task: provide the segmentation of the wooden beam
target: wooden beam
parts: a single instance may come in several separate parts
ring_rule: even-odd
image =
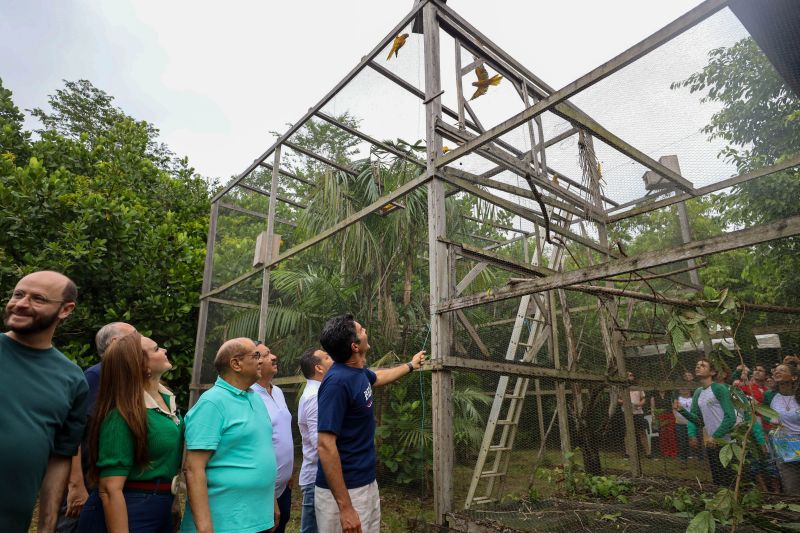
[[[573,127],[561,133],[550,139],[545,142],[544,147],[547,148],[564,140],[574,135],[578,132],[578,128]]]
[[[667,179],[683,190],[693,192],[692,183],[675,171],[657,161],[638,149],[627,143],[604,127],[595,120],[572,106],[564,105],[558,107],[558,114],[580,123],[582,127],[593,135],[621,153]]]
[[[446,165],[503,135],[583,90],[613,74],[709,17],[727,5],[727,0],[705,0],[703,3],[622,53],[551,94],[525,110],[513,116],[459,147],[439,157],[436,166]],[[632,153],[626,155],[651,168],[653,162],[657,168],[658,163],[637,157]],[[657,172],[679,183],[682,178],[662,169]],[[446,13],[446,7],[442,8]]]
[[[307,185],[312,186],[317,185],[311,181],[291,173],[282,169],[279,169],[280,174],[285,177],[298,181]],[[271,171],[273,170],[273,167],[270,163],[262,162],[258,165]]]
[[[700,196],[712,193],[748,181],[799,166],[800,162],[800,154],[797,154],[781,162],[750,172],[744,173],[695,190],[695,195]],[[691,199],[692,195],[684,193],[657,201],[653,201],[624,212],[608,215],[607,223],[612,223]],[[646,198],[633,201],[637,204]],[[621,209],[629,205],[625,204],[616,209]]]
[[[541,98],[547,97],[556,91],[522,65],[450,8],[442,4],[440,8],[440,16],[443,17],[444,29],[455,38],[460,40],[464,46],[474,54],[480,56],[485,56],[492,62],[492,66],[516,85],[521,85],[523,90],[528,88]],[[622,153],[635,160],[642,159],[642,164],[673,181],[680,187],[690,191],[689,182],[681,182],[681,178],[631,145],[610,132],[568,100],[553,106],[551,112],[589,131]]]
[[[191,378],[191,385],[197,386],[200,382],[205,351],[209,304],[208,300],[200,299],[199,310]],[[219,201],[212,201],[210,211],[209,227],[207,237],[207,243],[201,292],[209,292],[212,283],[214,256],[219,207]],[[193,406],[199,397],[199,391],[190,388],[189,407]]]
[[[304,125],[315,113],[321,109],[331,100],[371,62],[378,54],[382,52],[407,25],[414,20],[429,0],[419,0],[414,5],[410,12],[365,56],[361,60],[361,61],[314,106],[308,110],[306,114],[296,122],[244,171],[239,176],[235,178],[212,198],[212,201],[219,199],[241,180],[248,175],[273,152],[276,148],[290,137]]]
[[[716,308],[719,306],[718,302],[705,300],[689,300],[670,297],[659,294],[637,292],[613,287],[607,287],[578,284],[569,286],[567,289],[590,294],[626,297],[643,301],[647,301],[671,306],[689,308],[699,307],[710,308]],[[739,306],[746,311],[752,311],[772,313],[800,315],[800,307],[781,306],[766,304],[757,304],[746,302],[739,302]]]
[[[622,384],[627,383],[627,379],[617,376],[610,376],[580,371],[558,370],[551,368],[534,366],[530,364],[507,361],[501,361],[461,358],[462,357],[445,356],[440,363],[425,364],[433,370],[440,368],[445,369],[453,369],[472,370],[484,372],[495,372],[502,375],[512,376],[555,379],[568,381],[591,382],[596,382],[612,384]]]
[[[260,212],[239,207],[232,204],[220,203],[220,207],[258,218],[264,219],[264,220],[268,219],[268,215]],[[295,222],[282,218],[276,217],[275,222],[293,227],[297,227],[297,224]]]
[[[353,135],[369,143],[395,155],[422,168],[425,168],[425,163],[414,158],[402,151],[385,143],[381,142],[358,130],[349,126],[318,110],[316,116]]]
[[[490,352],[469,320],[463,312],[464,311],[460,311],[456,311],[456,317],[462,325],[467,333],[476,345],[481,353],[486,357],[490,357]]]
[[[421,100],[425,100],[425,93],[420,90],[402,78],[398,76],[384,67],[371,61],[368,66],[385,77],[410,93],[416,96]],[[453,110],[446,106],[442,105],[442,112],[455,120],[459,120],[458,112]],[[476,123],[465,120],[465,125],[474,131],[479,132],[483,129]]]
[[[348,217],[313,237],[285,251],[264,266],[258,267],[220,286],[201,295],[201,299],[218,294],[256,275],[264,269],[271,267],[327,239],[354,224],[359,222],[388,203],[394,202],[418,187],[428,182],[433,176],[427,172],[413,179]]]
[[[429,296],[431,320],[430,342],[432,362],[438,362],[444,354],[449,353],[453,346],[453,326],[452,317],[434,313],[435,306],[451,297],[454,291],[455,256],[439,239],[447,235],[445,195],[445,184],[436,174],[436,156],[442,152],[442,139],[435,127],[442,114],[441,94],[440,35],[436,6],[429,2],[423,10],[424,46],[426,148],[427,174],[434,177],[427,183],[429,279]],[[431,401],[433,437],[434,518],[436,525],[444,525],[446,516],[453,508],[453,476],[454,454],[453,425],[453,380],[450,371],[444,370],[432,374],[432,396]]]
[[[540,277],[555,274],[555,271],[550,269],[515,260],[487,250],[471,246],[465,243],[455,242],[445,238],[440,238],[439,241],[445,243],[449,246],[455,249],[457,253],[463,256],[481,262],[487,262],[504,269]]]
[[[346,173],[354,177],[358,177],[358,173],[352,169],[337,162],[315,153],[294,143],[286,141],[282,144],[300,153],[338,170]]]
[[[442,172],[464,180],[477,185],[501,191],[532,200],[536,199],[531,190],[502,182],[493,180],[484,179],[478,176],[462,170],[450,167],[446,167]],[[572,214],[583,219],[586,213],[566,202],[559,200],[552,196],[543,195],[542,199],[545,204]],[[565,220],[563,216],[556,215],[551,213],[550,218],[555,221],[563,222]]]
[[[482,272],[489,266],[489,262],[480,262],[475,265],[464,277],[457,285],[454,293],[454,297],[460,295],[472,282]]]
[[[561,207],[567,211],[583,218],[589,213],[597,220],[605,220],[605,213],[591,205],[587,200],[549,181],[547,177],[540,174],[526,161],[521,160],[495,146],[487,145],[479,150],[480,155],[492,161],[525,178],[530,177],[537,185],[553,194],[572,202],[574,206]],[[436,125],[445,135],[460,142],[467,142],[471,139],[476,139],[475,135],[459,130],[441,121]]]
[[[300,209],[305,209],[308,207],[305,205],[297,202],[287,197],[281,195],[277,195],[277,200]],[[237,186],[247,190],[261,194],[265,196],[270,196],[270,192],[264,190],[241,182],[237,184]]]
[[[456,177],[451,173],[443,173],[443,176],[446,181],[484,200],[544,227],[545,223],[544,219],[539,214],[532,210],[488,192],[466,181]],[[599,252],[605,252],[599,244],[565,229],[560,227],[556,224],[550,224],[550,231],[572,240]]]
[[[462,215],[462,219],[473,221],[481,224],[485,224],[495,228],[520,234],[525,235],[530,235],[530,232],[509,226],[501,224],[496,223],[492,221],[470,216]]]
[[[281,154],[283,146],[279,144],[274,153],[274,160],[273,164],[266,234],[267,238],[266,262],[270,262],[274,256],[275,250],[274,240],[275,236],[274,231],[275,220],[277,203],[276,202],[277,192],[279,183]],[[260,302],[260,308],[258,321],[257,338],[261,339],[265,339],[267,334],[267,324],[270,288],[270,278],[271,268],[264,268],[262,274],[262,288]]]
[[[708,239],[680,245],[672,248],[641,254],[637,256],[603,263],[565,273],[552,275],[544,278],[496,290],[490,295],[478,295],[456,298],[438,308],[438,313],[447,312],[501,300],[607,278],[634,271],[660,266],[703,256],[727,251],[800,234],[800,215],[770,223],[732,232]]]
[[[212,303],[248,309],[258,309],[261,307],[257,304],[254,304],[236,301],[211,297],[206,300]]]

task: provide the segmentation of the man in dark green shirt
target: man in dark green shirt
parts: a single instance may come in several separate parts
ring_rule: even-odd
[[[11,533],[27,532],[38,494],[39,500],[39,531],[53,532],[70,469],[71,458],[77,451],[85,428],[88,388],[81,369],[51,345],[56,327],[75,309],[77,289],[70,279],[57,272],[39,271],[22,278],[10,295],[4,313],[4,323],[8,331],[0,336],[0,400],[0,516],[0,531]]]

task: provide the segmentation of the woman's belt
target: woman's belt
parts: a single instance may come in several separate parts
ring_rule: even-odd
[[[128,490],[142,492],[151,492],[167,494],[171,494],[172,480],[153,480],[151,481],[126,481],[123,490]]]

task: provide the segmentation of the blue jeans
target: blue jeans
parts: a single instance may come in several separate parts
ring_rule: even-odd
[[[311,483],[300,487],[302,494],[302,501],[301,520],[300,533],[317,533],[317,528],[314,501],[315,503],[314,494],[315,483]]]
[[[128,525],[130,533],[172,533],[173,527],[171,510],[174,497],[171,494],[123,491],[128,514]],[[78,533],[105,533],[107,530],[102,502],[97,491],[93,490],[90,495],[81,513],[78,525]]]

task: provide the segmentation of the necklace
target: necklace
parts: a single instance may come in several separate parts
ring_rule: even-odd
[[[791,403],[795,396],[791,395],[783,395],[785,394],[779,392],[778,395],[780,397],[784,407],[785,412],[790,412]]]

